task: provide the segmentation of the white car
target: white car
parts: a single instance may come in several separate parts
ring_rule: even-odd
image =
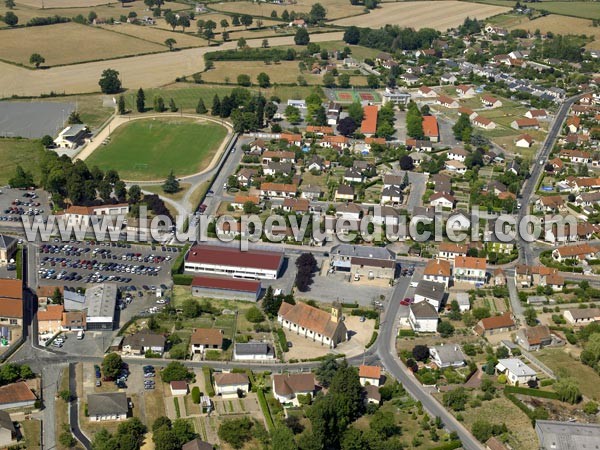
[[[411,282],[410,283],[410,287],[416,288],[418,286],[418,282],[413,281]]]

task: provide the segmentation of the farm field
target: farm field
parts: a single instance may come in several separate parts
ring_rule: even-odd
[[[201,171],[211,160],[227,133],[225,128],[215,124],[191,119],[166,119],[138,120],[124,124],[112,133],[110,143],[97,149],[86,161],[90,166],[96,165],[105,170],[110,168],[118,171],[125,180],[147,180],[164,179],[172,169],[177,176],[189,175]]]
[[[39,140],[15,139],[0,139],[0,160],[2,160],[2,164],[0,167],[0,185],[7,185],[9,179],[14,176],[17,165],[21,165],[25,171],[32,172],[35,180],[39,181],[40,175],[39,164],[45,151]]]
[[[53,8],[77,8],[93,6],[110,4],[111,2],[106,0],[52,0],[51,4]],[[42,8],[44,4],[45,4],[43,0],[24,0],[19,2],[20,3],[36,8]],[[112,2],[115,5],[120,3]]]
[[[216,13],[210,13],[200,14],[196,15],[194,22],[198,20],[205,20],[203,21],[213,20],[217,24],[217,28],[215,29],[215,33],[220,33],[226,30],[230,32],[239,31],[246,31],[246,29],[243,25],[237,26],[232,26],[232,17],[226,14]],[[262,29],[264,29],[274,25],[282,25],[281,21],[263,18],[261,18],[262,24]],[[248,30],[258,30],[257,18],[255,18],[252,24],[248,28]],[[224,19],[228,21],[230,27],[223,28],[220,22]],[[193,28],[196,29],[196,24],[193,23]]]
[[[266,64],[261,61],[215,61],[214,68],[202,73],[203,80],[210,83],[215,82],[228,82],[233,84],[237,84],[237,76],[240,74],[248,74],[253,84],[257,83],[256,78],[259,73],[264,72],[268,74],[272,83],[297,83],[298,76],[302,75],[309,84],[321,84],[323,76],[310,74],[309,72],[300,72],[297,61],[282,61],[276,64]]]
[[[98,61],[64,67],[56,67],[45,70],[30,70],[0,62],[0,97],[8,97],[12,95],[38,96],[52,92],[60,94],[90,93],[99,91],[98,80],[100,74],[109,66],[119,72],[125,88],[136,89],[140,87],[147,88],[165,85],[171,83],[178,77],[204,71],[203,55],[207,52],[224,49],[232,49],[236,47],[237,42],[228,42],[219,46],[195,48],[172,52],[164,52],[108,61]],[[342,31],[312,35],[311,42],[319,42],[342,39]],[[275,37],[269,40],[272,46],[293,45],[293,36]],[[252,47],[260,47],[262,39],[248,40],[248,45]]]
[[[338,20],[333,23],[342,26],[358,26],[376,28],[391,24],[407,27],[421,28],[426,27],[444,31],[449,28],[462,24],[466,17],[475,17],[482,19],[508,11],[508,8],[491,5],[474,5],[469,3],[450,0],[433,4],[429,2],[403,2],[391,4],[384,4],[379,8],[366,15]]]
[[[178,42],[174,45],[174,49],[183,48],[205,46],[208,44],[206,40],[188,33],[174,32],[150,26],[141,26],[124,23],[119,25],[101,25],[101,28],[113,32],[115,32],[163,45],[166,39],[172,38]]]
[[[255,16],[270,17],[271,12],[275,10],[279,18],[285,9],[289,12],[308,13],[314,3],[318,3],[318,0],[298,0],[298,2],[292,5],[287,5],[267,4],[260,2],[256,3],[247,1],[239,1],[220,3],[216,4],[214,3],[209,5],[211,9],[219,11],[242,14],[249,14]],[[362,14],[364,9],[360,6],[351,6],[347,0],[329,0],[326,2],[321,2],[327,10],[327,19],[331,20]]]
[[[0,49],[0,59],[11,62],[29,66],[29,58],[32,53],[40,53],[46,60],[45,65],[51,66],[71,64],[93,59],[99,60],[139,54],[166,51],[164,46],[139,39],[93,27],[72,23],[6,30],[0,30],[0,40],[5,43]],[[73,51],[73,44],[78,42],[78,51]]]
[[[585,47],[591,49],[600,49],[600,28],[592,26],[592,20],[573,17],[560,16],[552,14],[547,16],[538,18],[534,20],[530,21],[525,18],[522,22],[513,24],[507,27],[509,29],[519,28],[528,30],[532,32],[538,29],[543,33],[549,32],[566,35],[571,34],[593,36],[594,40]],[[598,14],[600,18],[600,5]]]
[[[600,6],[597,2],[591,1],[545,1],[539,4],[533,4],[531,7],[538,10],[545,10],[551,13],[556,14],[591,19],[598,18],[600,15]],[[476,0],[476,3],[494,5],[506,6],[512,8],[515,4],[509,0]]]

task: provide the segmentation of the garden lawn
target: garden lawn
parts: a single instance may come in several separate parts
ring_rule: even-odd
[[[566,375],[575,378],[583,395],[591,399],[600,400],[600,388],[598,382],[598,374],[592,368],[581,363],[573,358],[564,351],[560,349],[545,349],[536,353],[537,357],[552,370],[559,373],[564,371]]]
[[[116,169],[124,180],[157,180],[166,178],[172,169],[177,177],[199,172],[208,165],[227,133],[226,129],[220,125],[191,119],[173,118],[138,120],[122,125],[111,134],[111,142],[107,145],[99,148],[86,160],[90,167],[96,165],[104,170]]]
[[[4,185],[8,184],[8,180],[14,176],[17,165],[21,165],[25,171],[32,171],[35,182],[39,182],[40,173],[39,166],[40,161],[45,151],[39,140],[17,139],[0,139],[0,159],[2,163],[0,166],[0,184]]]

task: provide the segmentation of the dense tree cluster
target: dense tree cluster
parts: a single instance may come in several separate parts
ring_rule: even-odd
[[[193,372],[189,371],[182,363],[178,362],[170,362],[161,372],[161,378],[164,383],[169,383],[172,381],[192,380],[194,376]]]
[[[16,382],[16,381],[29,379],[35,376],[31,369],[28,365],[23,365],[12,363],[4,364],[0,369],[0,385],[4,385]]]
[[[422,115],[418,107],[415,102],[411,101],[408,106],[407,114],[406,115],[407,133],[410,137],[418,139],[422,139],[424,137],[423,124],[422,125],[423,120]]]
[[[157,418],[152,427],[152,439],[155,446],[155,450],[177,450],[181,449],[183,445],[196,437],[192,423],[188,420],[182,419],[177,419],[172,422],[166,417],[162,416],[162,417]]]
[[[312,253],[303,253],[296,261],[297,273],[295,282],[297,287],[299,291],[303,292],[307,291],[313,280],[314,273],[317,267],[317,262]]]
[[[94,436],[92,443],[92,450],[138,450],[143,442],[146,431],[146,427],[137,417],[133,417],[122,423],[118,427],[116,432],[112,434],[102,427]]]
[[[377,29],[350,27],[344,32],[344,41],[349,44],[358,44],[366,47],[378,49],[384,51],[393,52],[399,50],[416,50],[422,48],[429,48],[432,42],[441,35],[438,31],[428,28],[423,28],[417,31],[411,28],[402,28],[397,26],[387,25],[385,27]]]
[[[230,95],[226,95],[221,98],[216,93],[214,97],[211,110],[211,115],[225,118],[230,117],[235,131],[240,133],[250,131],[255,131],[263,127],[265,118],[270,119],[265,112],[268,103],[265,97],[260,93],[255,95],[248,90],[240,87],[232,90]],[[266,74],[260,74],[258,78],[258,84],[270,83]]]

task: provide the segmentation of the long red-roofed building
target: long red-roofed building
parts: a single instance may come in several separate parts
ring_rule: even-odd
[[[423,116],[422,124],[423,128],[424,135],[429,138],[433,142],[439,142],[439,129],[436,117],[432,116]]]
[[[283,263],[283,253],[256,250],[242,251],[239,248],[200,244],[192,247],[185,256],[184,270],[188,273],[203,273],[229,276],[235,278],[258,279],[276,279]]]
[[[360,132],[366,136],[369,137],[375,134],[377,130],[377,125],[378,107],[373,105],[368,105],[363,108],[364,116],[361,126]]]

